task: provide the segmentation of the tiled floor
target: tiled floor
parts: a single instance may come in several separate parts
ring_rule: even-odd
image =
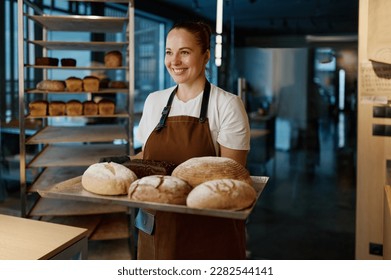
[[[354,122],[345,116],[335,121],[322,121],[319,128],[320,144],[320,150],[318,154],[311,150],[310,139],[300,134],[296,145],[288,151],[276,150],[275,157],[265,165],[256,162],[257,157],[252,157],[251,174],[271,177],[248,221],[248,250],[250,259],[292,259],[307,260],[328,259],[332,260],[349,259],[354,259],[355,229],[355,139]],[[128,239],[89,241],[89,259],[130,259]],[[255,153],[259,152],[256,145],[251,152]],[[315,164],[317,157],[320,163]]]

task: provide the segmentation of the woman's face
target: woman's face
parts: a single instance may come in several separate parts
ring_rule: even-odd
[[[209,51],[202,53],[200,45],[198,45],[196,39],[193,34],[184,29],[174,29],[169,32],[166,41],[165,65],[171,76],[177,84],[186,83],[190,84],[200,79],[205,79],[205,68],[210,56]]]

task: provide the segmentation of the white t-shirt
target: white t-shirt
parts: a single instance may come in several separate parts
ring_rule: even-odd
[[[230,149],[243,150],[250,150],[250,129],[247,114],[240,98],[233,94],[225,91],[211,84],[210,96],[207,113],[212,139],[214,143],[217,155],[219,155],[218,143]],[[136,139],[144,145],[152,131],[153,131],[160,120],[163,109],[166,105],[170,95],[176,86],[149,94],[145,101],[144,108],[136,136]],[[169,117],[183,115],[191,116],[199,118],[201,108],[202,96],[202,91],[198,96],[186,102],[181,101],[175,96],[170,110]]]

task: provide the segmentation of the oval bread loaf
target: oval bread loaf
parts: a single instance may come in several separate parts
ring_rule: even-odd
[[[186,203],[188,207],[197,208],[221,209],[232,210],[241,210],[250,207],[256,199],[256,191],[252,186],[242,181],[231,179],[220,179],[216,180],[208,181],[197,186],[189,193]]]
[[[217,157],[207,156],[205,157],[198,157],[192,158],[182,163],[175,168],[172,173],[173,176],[180,178],[186,181],[193,187],[194,187],[204,182],[213,180],[218,179],[234,179],[242,181],[252,185],[252,181],[249,173],[247,169],[243,166],[234,160],[229,158],[221,157]]]
[[[172,176],[162,175],[150,175],[137,180],[130,185],[128,192],[128,197],[133,200],[142,201],[165,203],[170,204],[174,204],[185,205],[187,196],[192,189],[186,182],[178,178]]]
[[[99,163],[93,164],[89,166],[82,176],[82,184],[83,188],[90,192],[103,195],[120,195],[127,194],[128,189],[131,183],[138,179],[135,173],[126,167],[120,164],[112,162],[103,162]]]

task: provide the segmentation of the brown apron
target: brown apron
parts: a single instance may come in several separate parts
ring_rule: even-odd
[[[139,230],[138,247],[138,259],[214,259],[245,259],[245,252],[246,246],[244,221],[232,219],[160,211],[140,210],[154,214],[154,227],[152,235]],[[192,157],[209,156],[216,156],[215,150],[206,116],[210,91],[210,83],[206,81],[201,107],[200,118],[185,116],[168,117],[171,104],[176,92],[176,88],[172,93],[162,113],[162,117],[156,128],[149,137],[144,148],[144,159],[163,160],[179,164]]]

